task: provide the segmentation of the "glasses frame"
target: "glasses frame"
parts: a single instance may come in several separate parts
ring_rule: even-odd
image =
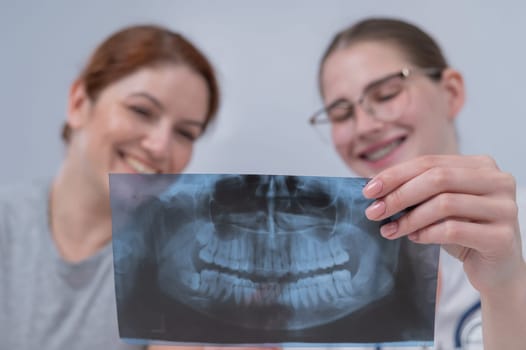
[[[362,106],[366,96],[371,90],[385,82],[396,77],[399,77],[406,81],[411,76],[419,73],[427,76],[435,80],[440,80],[440,79],[445,68],[430,67],[428,68],[415,68],[404,67],[400,71],[393,73],[369,83],[363,90],[359,98],[354,102],[346,98],[340,98],[338,99],[314,113],[308,120],[309,124],[312,126],[323,124],[329,124],[343,122],[353,117],[352,115],[344,117],[337,121],[333,121],[329,118],[324,119],[320,119],[324,114],[328,115],[328,111],[337,105],[343,102],[348,103],[348,108],[356,106],[360,106],[367,114],[373,118],[378,119],[378,117]]]

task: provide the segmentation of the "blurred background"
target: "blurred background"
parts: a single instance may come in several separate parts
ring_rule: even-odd
[[[339,160],[329,145],[324,145],[306,120],[321,105],[316,78],[320,56],[335,32],[362,17],[374,15],[401,17],[421,26],[435,37],[444,50],[450,64],[465,74],[468,102],[457,120],[462,151],[468,154],[489,154],[496,158],[501,168],[514,174],[519,184],[526,185],[526,164],[522,161],[526,148],[526,96],[526,50],[523,36],[526,32],[525,3],[517,1],[444,0],[439,2],[410,0],[386,1],[313,0],[263,1],[229,0],[103,1],[2,1],[0,7],[0,90],[1,112],[0,135],[1,183],[53,175],[63,155],[64,147],[60,139],[60,131],[65,115],[69,86],[76,77],[96,45],[112,32],[128,24],[153,23],[165,25],[186,35],[209,56],[217,69],[223,93],[223,98],[217,122],[197,144],[193,160],[186,172],[213,173],[253,173],[346,176],[353,175]]]

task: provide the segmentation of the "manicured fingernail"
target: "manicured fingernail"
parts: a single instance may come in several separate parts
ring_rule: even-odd
[[[381,192],[383,185],[381,181],[375,179],[368,182],[364,189],[363,188],[363,193],[366,197],[371,198],[375,196]]]
[[[398,228],[398,223],[395,221],[394,221],[384,225],[380,228],[380,233],[385,237],[389,237],[393,235],[397,232]]]
[[[379,217],[385,213],[386,207],[385,202],[380,200],[381,201],[376,201],[371,205],[367,208],[365,212],[367,217],[370,219],[375,219]]]

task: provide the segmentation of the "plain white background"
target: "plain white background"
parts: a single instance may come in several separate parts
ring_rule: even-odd
[[[432,34],[442,46],[451,64],[464,73],[468,92],[467,103],[458,120],[462,151],[468,154],[489,154],[496,158],[501,168],[514,174],[520,184],[526,184],[526,165],[522,162],[526,141],[523,131],[526,125],[526,51],[523,36],[526,32],[525,5],[518,1],[379,1],[321,0],[257,1],[238,0],[94,1],[2,1],[0,13],[0,82],[1,121],[0,134],[1,183],[54,175],[65,150],[58,135],[65,116],[68,88],[97,44],[109,34],[125,25],[137,23],[159,23],[185,34],[209,56],[217,69],[223,92],[223,99],[217,123],[198,144],[188,172],[264,173],[347,176],[352,174],[341,163],[329,146],[323,145],[306,120],[321,104],[316,87],[316,76],[319,58],[334,33],[358,19],[373,15],[402,17],[419,25]]]

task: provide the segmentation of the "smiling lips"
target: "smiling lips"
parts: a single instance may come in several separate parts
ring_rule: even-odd
[[[406,137],[401,137],[385,144],[380,145],[382,146],[374,146],[363,152],[358,156],[362,159],[373,162],[378,161],[392,153],[399,146],[405,141]]]
[[[132,169],[138,173],[145,174],[157,174],[161,173],[161,171],[152,167],[149,165],[141,161],[136,158],[123,153],[122,155],[121,153],[122,158],[127,165]]]

